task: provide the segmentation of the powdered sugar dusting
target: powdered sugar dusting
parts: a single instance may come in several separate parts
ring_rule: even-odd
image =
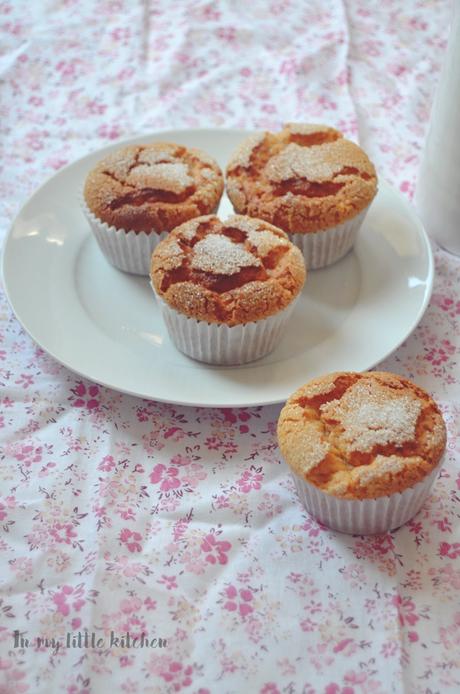
[[[174,163],[176,160],[174,153],[175,147],[166,143],[162,146],[152,147],[147,147],[141,150],[138,155],[138,163],[141,164],[155,165],[161,163]]]
[[[226,237],[218,234],[209,234],[194,246],[191,267],[195,269],[216,274],[224,274],[231,275],[239,272],[243,267],[256,266],[261,266],[260,260],[246,250],[241,244],[236,244]]]
[[[126,183],[138,186],[148,187],[178,194],[184,192],[194,182],[188,171],[188,166],[182,162],[175,162],[173,163],[161,163],[153,164],[141,163],[136,166],[129,172]]]
[[[331,179],[335,173],[338,173],[344,164],[343,159],[337,161],[325,159],[325,147],[329,146],[336,143],[329,143],[326,145],[317,145],[306,148],[294,143],[290,143],[283,151],[270,159],[265,168],[265,172],[270,181],[279,182],[295,178],[304,178],[312,181],[321,182],[326,181]]]
[[[183,192],[194,183],[187,163],[177,153],[177,146],[167,143],[160,143],[149,146],[129,146],[109,154],[99,165],[102,169],[117,179],[120,184],[136,188],[150,188],[178,194]]]
[[[353,470],[353,477],[357,479],[361,484],[367,484],[370,482],[381,479],[385,475],[390,473],[395,474],[403,471],[411,462],[420,463],[421,457],[408,457],[404,458],[394,455],[386,457],[381,455],[377,455],[372,463],[367,466],[361,466]]]
[[[248,168],[250,165],[250,161],[253,150],[264,141],[266,133],[262,132],[261,132],[248,136],[234,154],[228,166],[229,169],[237,167]]]
[[[184,258],[184,253],[177,241],[173,240],[168,243],[167,252],[159,251],[162,256],[162,261],[163,267],[166,271],[175,269],[181,266]]]
[[[264,222],[241,215],[235,215],[228,218],[226,222],[226,226],[234,227],[246,233],[248,240],[258,254],[263,257],[269,253],[272,249],[276,247],[289,245],[289,241],[283,232],[276,233],[267,228],[261,228],[261,226],[266,226]]]
[[[272,250],[277,247],[290,245],[288,240],[278,236],[270,231],[267,230],[261,231],[252,230],[248,232],[248,240],[255,248],[260,256],[264,257]]]
[[[329,451],[330,447],[326,439],[320,426],[313,425],[308,427],[298,427],[290,433],[289,444],[294,455],[291,463],[296,472],[302,476],[306,476],[309,472],[323,461]]]
[[[330,376],[322,378],[316,382],[312,382],[303,387],[299,395],[302,397],[312,398],[316,397],[320,395],[326,394],[334,390],[335,386],[336,374],[331,374]]]
[[[224,225],[228,227],[233,227],[238,229],[247,233],[258,229],[260,221],[243,215],[233,215],[228,217]]]
[[[180,234],[181,237],[187,240],[191,240],[194,238],[198,228],[203,222],[203,218],[196,218],[189,221],[181,227]]]
[[[366,379],[361,379],[347,390],[341,399],[331,401],[322,405],[320,409],[323,417],[339,424],[344,429],[339,438],[348,451],[370,451],[374,446],[388,444],[401,445],[414,438],[417,420],[421,411],[422,403],[413,393],[396,391],[374,380]]]
[[[341,133],[328,126],[323,125],[319,124],[315,124],[295,123],[290,122],[285,124],[285,127],[293,134],[307,135],[311,135],[317,133],[337,133],[337,137],[342,137]]]
[[[295,178],[302,178],[319,183],[329,181],[345,167],[352,167],[365,172],[372,173],[372,166],[363,151],[351,141],[341,138],[334,141],[308,147],[304,147],[292,142],[278,154],[270,159],[265,167],[265,175],[273,182],[280,182]],[[345,174],[349,177],[357,174]]]

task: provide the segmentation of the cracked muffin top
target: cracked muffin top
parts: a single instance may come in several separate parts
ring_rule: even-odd
[[[289,233],[306,233],[324,230],[342,223],[355,216],[370,204],[377,191],[377,179],[375,169],[365,153],[358,145],[344,138],[338,130],[327,126],[287,123],[280,133],[259,132],[248,137],[234,154],[227,167],[227,192],[236,212],[266,219]]]
[[[200,150],[170,143],[158,142],[147,145],[131,145],[110,154],[98,163],[88,175],[84,186],[84,197],[87,205],[97,218],[118,229],[145,233],[169,231],[189,219],[215,211],[223,191],[223,176],[216,162],[209,156]]]
[[[376,498],[405,490],[419,482],[435,468],[444,453],[446,442],[446,428],[438,406],[426,392],[408,380],[398,375],[383,372],[351,373],[335,373],[313,380],[296,391],[289,399],[280,414],[278,425],[278,440],[283,457],[297,475],[333,496],[351,499]]]
[[[287,307],[300,292],[305,280],[306,272],[302,254],[288,239],[284,232],[264,221],[243,216],[232,216],[224,224],[214,214],[194,219],[174,229],[168,237],[160,242],[152,255],[151,270],[152,283],[157,294],[170,306],[186,316],[211,323],[224,323],[230,326],[261,320]]]

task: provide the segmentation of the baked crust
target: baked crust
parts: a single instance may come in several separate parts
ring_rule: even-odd
[[[264,221],[243,216],[232,216],[223,224],[214,214],[192,220],[174,229],[168,237],[160,242],[152,255],[151,270],[151,279],[156,292],[169,306],[189,317],[210,323],[218,323],[233,326],[263,319],[287,307],[300,292],[305,280],[306,272],[302,254],[288,239],[284,232]]]
[[[340,224],[354,217],[370,204],[377,191],[377,178],[374,166],[359,146],[343,137],[339,131],[329,126],[287,123],[280,133],[256,133],[244,140],[229,162],[226,172],[226,182],[227,192],[236,212],[264,219],[290,233],[305,233],[322,231]]]
[[[169,231],[189,219],[216,211],[223,189],[223,175],[216,162],[201,150],[164,142],[158,142],[147,145],[131,145],[111,153],[97,164],[87,177],[84,188],[84,197],[87,205],[94,215],[107,224],[128,231],[158,233]]]
[[[403,491],[424,479],[440,461],[446,447],[446,428],[438,406],[424,390],[399,375],[383,372],[337,372],[311,381],[296,391],[289,399],[280,414],[278,425],[278,441],[283,457],[296,474],[325,492],[338,497],[350,499],[376,498]]]

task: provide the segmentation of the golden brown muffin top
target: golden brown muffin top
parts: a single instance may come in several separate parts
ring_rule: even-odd
[[[305,233],[318,231],[335,226],[355,216],[370,204],[377,191],[377,179],[374,167],[363,150],[356,144],[344,138],[338,130],[324,125],[287,123],[280,133],[260,132],[248,137],[234,154],[227,167],[227,192],[237,212],[265,219],[278,226],[288,233]]]
[[[112,153],[100,161],[87,177],[84,189],[85,203],[97,218],[119,229],[159,233],[172,230],[176,226],[192,218],[212,212],[216,209],[223,191],[223,176],[216,162],[201,150],[164,142],[158,142],[147,145],[130,145]]]
[[[280,414],[278,425],[278,440],[283,457],[297,475],[331,495],[351,499],[375,498],[403,491],[421,481],[439,462],[446,447],[446,428],[438,406],[424,390],[399,375],[383,372],[352,373],[338,372],[313,380],[296,391],[289,399]]]
[[[160,242],[152,255],[151,278],[156,293],[171,307],[189,317],[210,323],[224,323],[230,326],[261,320],[287,307],[300,292],[305,280],[306,272],[302,254],[288,239],[284,232],[264,221],[243,216],[232,216],[224,224],[214,214],[192,220],[174,229],[168,237]]]

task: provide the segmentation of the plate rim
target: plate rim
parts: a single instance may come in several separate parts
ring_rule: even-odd
[[[273,405],[283,403],[285,399],[254,398],[254,400],[244,398],[244,403],[238,402],[231,404],[227,402],[219,403],[215,401],[211,404],[189,400],[185,401],[175,398],[154,396],[137,392],[90,376],[64,360],[42,344],[41,340],[34,336],[20,316],[12,299],[6,277],[7,258],[14,229],[24,210],[41,192],[50,182],[66,171],[99,153],[102,155],[121,146],[136,143],[144,139],[171,135],[172,138],[196,133],[200,135],[226,133],[242,138],[258,131],[253,129],[208,127],[201,128],[184,128],[157,130],[119,138],[101,147],[73,160],[48,176],[44,180],[24,202],[15,216],[6,234],[2,245],[1,272],[2,286],[13,314],[27,334],[40,348],[68,370],[82,378],[89,380],[109,389],[146,400],[153,400],[158,402],[176,405],[205,408],[252,407]],[[379,177],[379,181],[392,195],[396,196],[416,224],[418,237],[423,241],[427,258],[427,272],[424,296],[417,313],[406,329],[402,338],[376,361],[372,360],[361,371],[365,371],[372,368],[386,359],[397,350],[414,331],[426,311],[431,299],[433,291],[435,271],[433,252],[430,240],[425,228],[413,205],[383,177]]]

